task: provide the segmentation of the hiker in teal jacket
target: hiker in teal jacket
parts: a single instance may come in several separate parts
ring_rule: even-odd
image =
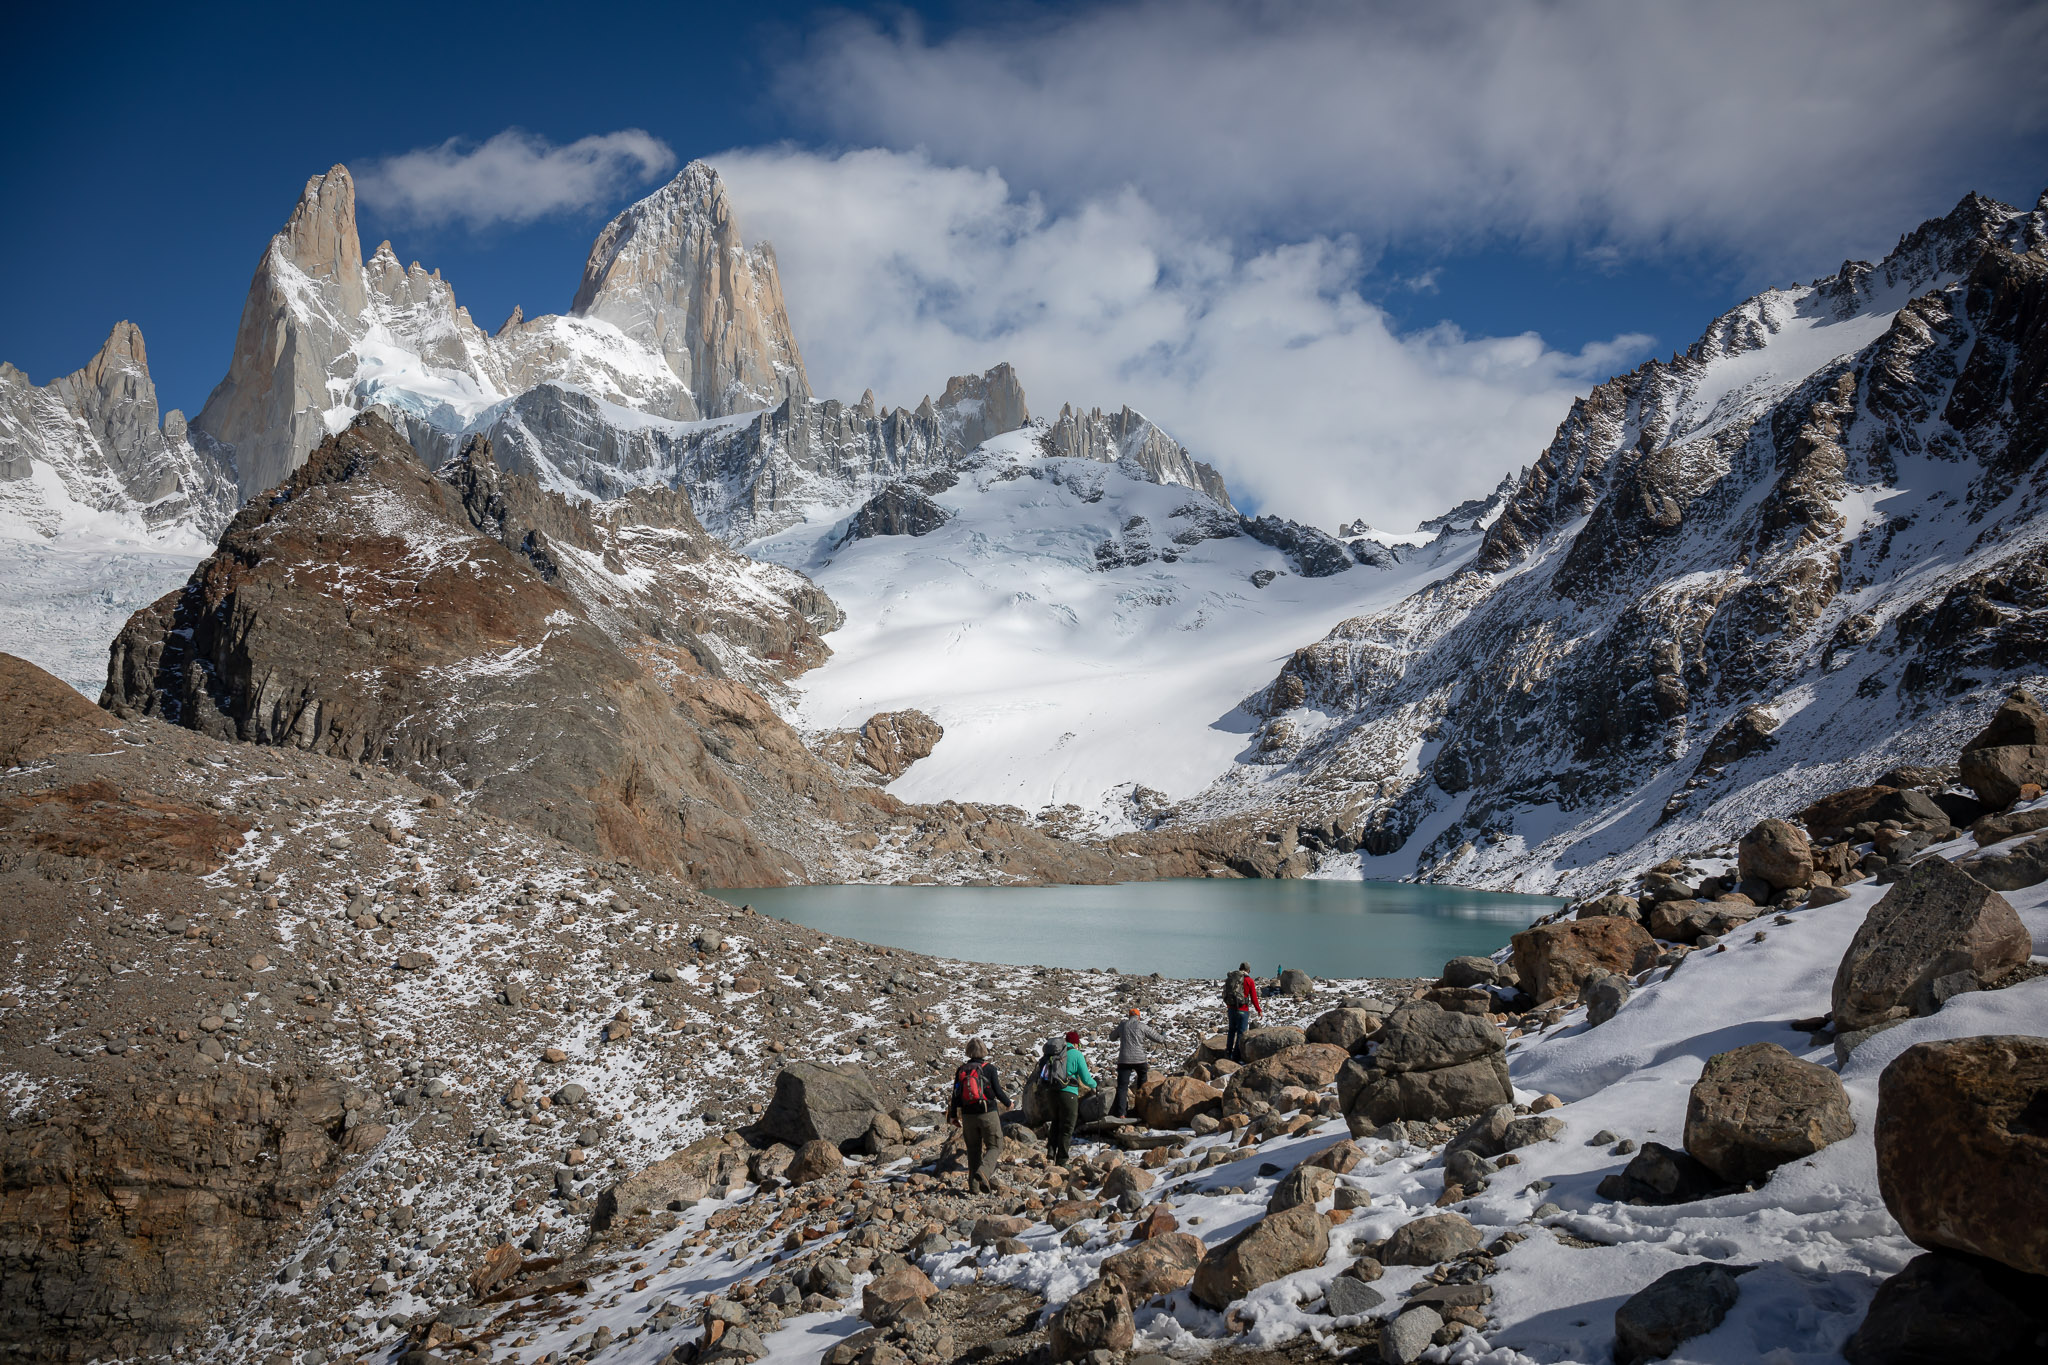
[[[1096,1087],[1096,1081],[1079,1046],[1080,1037],[1077,1031],[1069,1031],[1064,1035],[1067,1046],[1063,1073],[1066,1084],[1052,1095],[1054,1106],[1053,1129],[1048,1147],[1049,1156],[1054,1163],[1064,1165],[1071,1156],[1071,1142],[1078,1119],[1079,1102],[1083,1089],[1091,1091]]]

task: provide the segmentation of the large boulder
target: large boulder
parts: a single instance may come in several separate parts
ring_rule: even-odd
[[[873,1325],[882,1326],[919,1319],[929,1315],[928,1300],[938,1291],[931,1280],[914,1265],[904,1262],[878,1276],[863,1289],[861,1318]]]
[[[1205,1253],[1192,1280],[1192,1295],[1205,1305],[1220,1310],[1262,1285],[1296,1272],[1320,1265],[1329,1252],[1329,1225],[1313,1205],[1299,1205],[1265,1217],[1231,1239]]]
[[[1736,1277],[1756,1267],[1740,1265],[1729,1266],[1710,1261],[1670,1270],[1626,1300],[1615,1313],[1615,1365],[1633,1365],[1668,1357],[1683,1342],[1705,1334],[1719,1326],[1740,1295]]]
[[[1919,791],[1876,785],[1845,789],[1823,797],[1798,813],[1798,821],[1816,838],[1839,839],[1856,825],[1895,821],[1907,828],[1937,828],[1952,823],[1951,817],[1933,797]]]
[[[2048,880],[2048,835],[2036,835],[2009,848],[1972,857],[1959,864],[1974,880],[1995,891],[2021,890]]]
[[[1136,1331],[1130,1299],[1122,1282],[1105,1276],[1070,1298],[1054,1316],[1049,1333],[1052,1358],[1059,1361],[1079,1360],[1093,1351],[1126,1352],[1133,1342]]]
[[[1198,1114],[1219,1112],[1223,1091],[1187,1076],[1167,1076],[1149,1082],[1136,1093],[1136,1105],[1140,1118],[1150,1129],[1167,1130],[1187,1127]]]
[[[1307,1040],[1303,1030],[1284,1025],[1254,1029],[1245,1036],[1243,1050],[1246,1063],[1253,1063],[1291,1048],[1303,1045]]]
[[[1337,1183],[1336,1173],[1328,1168],[1302,1164],[1277,1182],[1267,1204],[1269,1213],[1304,1205],[1312,1206],[1333,1196]]]
[[[2030,934],[2008,901],[1942,857],[1928,857],[1913,865],[1868,913],[1839,965],[1831,996],[1837,1033],[1863,1029],[1896,1018],[1932,1014],[1955,989],[1975,989],[2028,960],[2033,947]]]
[[[2048,1038],[1994,1035],[1916,1044],[1889,1064],[1880,1077],[1875,1136],[1880,1193],[1907,1236],[1923,1246],[1973,1253],[2033,1275],[2048,1275]]]
[[[1480,1247],[1483,1239],[1477,1228],[1461,1215],[1453,1211],[1412,1220],[1398,1228],[1382,1247],[1377,1258],[1383,1265],[1433,1266]]]
[[[1992,748],[2023,746],[2048,746],[2048,713],[2023,688],[2015,687],[2001,703],[1988,725],[1962,747],[1962,753],[1968,753]]]
[[[1539,1002],[1572,997],[1583,983],[1599,972],[1631,974],[1654,959],[1656,948],[1653,938],[1640,924],[1626,917],[1609,916],[1540,925],[1517,934],[1512,938],[1513,962],[1524,992]]]
[[[1473,1114],[1512,1099],[1501,1033],[1483,1019],[1447,1011],[1425,1000],[1404,1004],[1387,1021],[1372,1057],[1353,1057],[1337,1075],[1339,1098],[1353,1136],[1360,1136],[1397,1119],[1444,1119]]]
[[[789,1061],[777,1073],[772,1100],[753,1131],[761,1140],[782,1142],[793,1148],[821,1139],[844,1149],[865,1139],[878,1118],[886,1118],[891,1104],[881,1088],[860,1068],[853,1066],[836,1067],[805,1061]]]
[[[1106,1279],[1114,1279],[1124,1284],[1133,1300],[1141,1302],[1175,1291],[1190,1283],[1207,1250],[1199,1237],[1185,1232],[1171,1231],[1151,1237],[1126,1250],[1108,1257],[1100,1264],[1100,1273]]]
[[[1476,956],[1459,956],[1447,961],[1438,982],[1441,986],[1459,988],[1492,986],[1498,979],[1499,967],[1490,957]]]
[[[1758,1183],[1780,1165],[1850,1136],[1854,1130],[1847,1094],[1835,1072],[1796,1057],[1775,1043],[1760,1042],[1711,1056],[1690,1093],[1684,1131],[1684,1148],[1722,1179],[1734,1184]]]
[[[1989,1261],[1945,1253],[1920,1255],[1879,1287],[1861,1326],[1842,1349],[1850,1365],[1927,1365],[1957,1362],[1969,1365],[2036,1365],[2048,1356],[2048,1312],[2044,1312],[2043,1281]]]
[[[1796,825],[1782,819],[1768,819],[1761,822],[1744,835],[1738,845],[1738,874],[1743,879],[1755,878],[1781,890],[1809,886],[1812,881],[1812,849],[1806,833]]]
[[[2025,785],[2048,786],[2048,745],[2013,745],[1974,750],[1962,754],[1959,761],[1963,781],[1986,806],[1994,810],[2003,810],[2019,800]]]
[[[617,1182],[599,1195],[592,1213],[592,1227],[601,1232],[618,1218],[679,1208],[713,1196],[722,1196],[744,1183],[748,1151],[721,1133],[702,1139]]]
[[[1332,1082],[1351,1056],[1344,1048],[1331,1044],[1308,1043],[1285,1049],[1246,1066],[1229,1076],[1222,1107],[1225,1113],[1245,1112],[1254,1101],[1273,1102],[1283,1089],[1291,1086],[1316,1091]]]
[[[828,1141],[814,1140],[795,1153],[784,1172],[784,1177],[793,1185],[805,1184],[839,1172],[845,1167],[840,1149]]]
[[[1644,1142],[1622,1171],[1604,1176],[1595,1189],[1601,1198],[1637,1205],[1665,1206],[1691,1202],[1729,1192],[1733,1188],[1693,1156],[1655,1141]]]
[[[1341,1007],[1326,1012],[1311,1023],[1304,1032],[1307,1043],[1333,1045],[1350,1052],[1359,1051],[1384,1023],[1384,1015],[1377,1011],[1354,1007]]]

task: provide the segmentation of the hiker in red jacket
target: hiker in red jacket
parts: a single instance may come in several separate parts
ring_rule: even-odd
[[[967,1060],[956,1070],[951,1101],[946,1112],[946,1121],[960,1127],[965,1144],[968,1193],[993,1193],[995,1171],[1002,1140],[1000,1114],[1009,1103],[983,1041],[975,1038],[967,1047]]]
[[[1244,1063],[1244,1041],[1251,1013],[1255,1011],[1263,1018],[1263,1012],[1248,962],[1244,962],[1225,979],[1223,992],[1228,1018],[1228,1030],[1226,1050],[1230,1059],[1240,1064]]]

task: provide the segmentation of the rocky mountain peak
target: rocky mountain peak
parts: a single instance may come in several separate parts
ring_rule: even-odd
[[[355,188],[347,166],[337,163],[324,175],[310,177],[291,216],[271,243],[271,251],[313,280],[332,281],[340,306],[351,315],[361,313],[365,303],[362,273],[363,263],[357,226]]]
[[[606,226],[593,244],[571,308],[572,314],[612,323],[629,337],[657,351],[694,397],[692,417],[717,416],[775,406],[790,397],[806,401],[811,391],[786,313],[772,249],[765,242],[748,249],[721,178],[707,162],[691,162],[670,183],[626,209]]]
[[[951,376],[936,407],[944,432],[964,450],[971,450],[993,437],[1023,427],[1029,420],[1024,390],[1011,364],[1002,361],[981,375]],[[871,392],[863,401],[871,402]]]

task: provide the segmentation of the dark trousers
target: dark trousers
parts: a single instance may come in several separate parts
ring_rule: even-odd
[[[1053,1104],[1052,1132],[1048,1144],[1049,1155],[1053,1161],[1064,1164],[1071,1155],[1071,1142],[1078,1121],[1079,1095],[1061,1088],[1053,1092],[1051,1097]]]
[[[961,1127],[966,1149],[966,1163],[969,1191],[992,1191],[1002,1139],[1000,1114],[994,1110],[985,1114],[960,1114]]]
[[[1145,1084],[1149,1076],[1149,1064],[1145,1063],[1119,1064],[1117,1070],[1117,1087],[1114,1102],[1110,1111],[1115,1117],[1129,1117],[1128,1103],[1131,1093]]]
[[[1226,1051],[1231,1060],[1242,1063],[1244,1059],[1243,1054],[1244,1041],[1248,1026],[1249,1012],[1248,1008],[1232,1008],[1228,1010],[1228,1033]]]

